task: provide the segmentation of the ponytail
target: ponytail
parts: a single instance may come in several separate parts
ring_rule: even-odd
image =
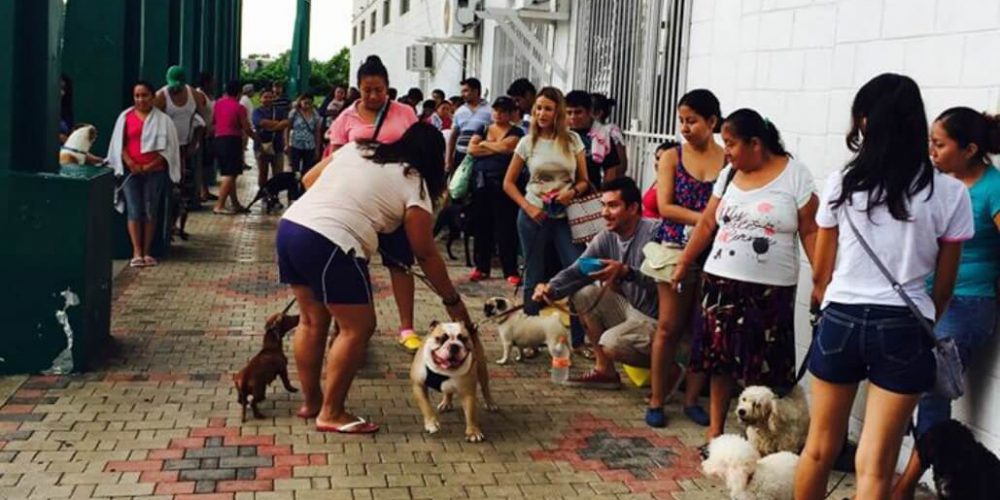
[[[935,121],[940,124],[947,134],[963,148],[974,143],[978,149],[972,162],[989,163],[988,155],[1000,154],[1000,116],[979,112],[967,107],[953,107],[944,111]]]
[[[766,150],[773,155],[792,157],[790,153],[786,150],[777,127],[769,120],[763,117],[757,112],[751,109],[744,108],[735,111],[726,117],[724,123],[728,126],[731,133],[745,142],[749,141],[754,138],[758,138]]]

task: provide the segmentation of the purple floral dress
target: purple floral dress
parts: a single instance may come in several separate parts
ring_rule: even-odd
[[[715,181],[701,181],[693,177],[683,166],[682,151],[682,146],[678,144],[677,148],[678,161],[674,176],[674,203],[688,209],[700,212],[704,210],[711,196]],[[660,228],[657,239],[661,241],[674,243],[681,245],[686,245],[685,225],[672,222],[664,219]]]

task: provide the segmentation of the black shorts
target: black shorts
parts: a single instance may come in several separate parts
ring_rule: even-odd
[[[237,176],[241,174],[243,170],[243,146],[242,137],[236,136],[216,136],[214,141],[216,160],[217,158],[220,174],[223,176]]]
[[[392,268],[397,268],[413,266],[415,261],[405,230],[405,228],[402,224],[396,231],[386,234],[378,233],[379,251],[382,257],[382,261],[384,266]]]
[[[362,305],[372,303],[371,281],[366,260],[354,256],[353,252],[346,252],[324,236],[310,229],[287,220],[281,220],[278,227],[276,241],[280,283],[309,286],[315,298],[325,304]]]

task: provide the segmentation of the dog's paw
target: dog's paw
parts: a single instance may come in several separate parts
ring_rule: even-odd
[[[436,419],[431,420],[425,420],[424,427],[425,431],[431,434],[436,434],[440,429],[440,422]]]
[[[485,438],[482,432],[477,428],[473,428],[471,429],[467,429],[465,435],[467,442],[474,443],[479,443],[485,441]]]
[[[493,412],[497,412],[501,409],[500,408],[494,401],[487,400],[489,401],[485,401],[485,406],[488,411]]]
[[[496,364],[501,365],[506,365],[509,361],[510,360],[506,357],[499,359],[496,362]]]
[[[437,408],[439,412],[448,412],[453,410],[453,405],[450,399],[444,399],[438,404]]]

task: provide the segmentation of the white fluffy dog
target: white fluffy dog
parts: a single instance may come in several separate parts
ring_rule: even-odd
[[[767,455],[781,451],[800,452],[804,445],[809,425],[809,415],[804,392],[797,384],[792,391],[781,399],[769,387],[759,386],[749,386],[741,393],[735,412],[738,419],[746,428],[747,439],[761,455]]]
[[[567,335],[568,331],[563,324],[559,315],[545,315],[529,316],[520,311],[513,313],[506,314],[498,320],[498,331],[502,346],[502,356],[496,363],[503,365],[509,362],[509,356],[511,348],[515,349],[514,360],[521,361],[523,348],[537,348],[543,344],[551,351],[560,335]],[[484,313],[486,317],[490,318],[499,316],[509,311],[512,306],[509,300],[502,297],[494,297],[487,300],[484,305]]]
[[[707,459],[702,462],[702,470],[709,476],[725,480],[730,497],[734,500],[793,500],[793,492],[795,471],[799,456],[790,452],[781,452],[768,455],[763,458],[745,438],[731,433],[714,438],[709,445]]]

